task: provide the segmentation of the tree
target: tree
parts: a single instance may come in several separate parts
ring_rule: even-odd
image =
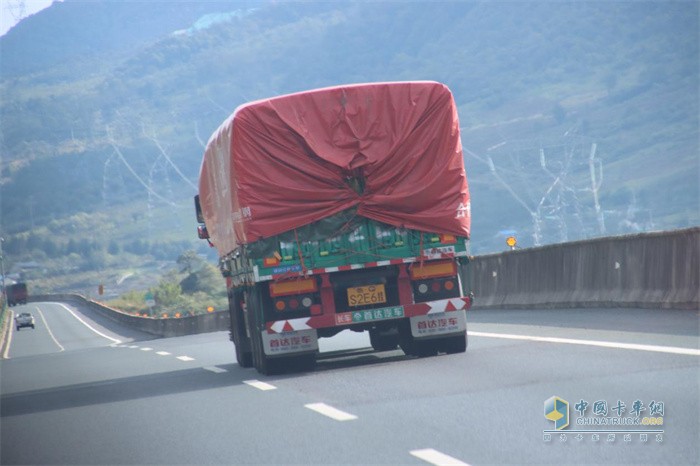
[[[164,279],[154,288],[151,291],[157,304],[164,307],[169,307],[177,305],[179,303],[182,293],[181,286],[177,283]]]
[[[194,250],[188,250],[178,257],[177,264],[181,267],[181,271],[186,273],[191,274],[200,269],[201,269],[204,264],[204,260],[198,256]]]
[[[180,282],[181,289],[184,293],[193,294],[197,292],[202,292],[210,295],[215,294],[222,289],[223,281],[217,268],[210,264],[205,263],[196,271],[191,273]]]

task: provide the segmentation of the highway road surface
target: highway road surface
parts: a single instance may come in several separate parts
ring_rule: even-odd
[[[468,311],[469,346],[466,353],[421,359],[406,357],[401,351],[372,352],[366,335],[346,332],[322,342],[322,352],[315,372],[265,377],[238,366],[226,331],[160,340],[125,328],[83,310],[57,303],[33,303],[13,308],[14,312],[30,311],[36,317],[36,329],[13,330],[0,367],[0,462],[4,464],[388,464],[696,464],[700,463],[699,316],[697,311],[615,309]]]

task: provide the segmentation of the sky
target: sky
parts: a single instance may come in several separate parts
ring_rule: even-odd
[[[6,35],[7,31],[22,19],[39,11],[46,8],[52,4],[54,0],[0,0],[0,36]]]

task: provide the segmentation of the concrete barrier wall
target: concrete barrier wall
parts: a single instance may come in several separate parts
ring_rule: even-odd
[[[506,252],[473,258],[469,281],[475,294],[475,308],[629,307],[699,309],[700,305],[700,227],[674,231],[602,238]]]
[[[700,308],[700,227],[677,231],[605,238],[512,251],[472,258],[472,270],[461,278],[472,285],[475,296],[475,308],[555,308],[578,307],[634,307],[696,309]],[[108,319],[147,333],[164,337],[228,330],[230,317],[227,310],[183,318],[148,318],[128,314],[75,294],[31,296],[30,301],[59,301],[88,307]]]
[[[135,316],[88,299],[78,294],[56,294],[52,295],[36,295],[30,297],[30,301],[37,302],[56,301],[76,305],[82,308],[86,307],[111,320],[136,330],[163,337],[171,337],[225,330],[229,329],[230,316],[228,311],[217,311],[205,314],[178,318],[155,318]]]

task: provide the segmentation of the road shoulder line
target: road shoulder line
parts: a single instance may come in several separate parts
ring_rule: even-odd
[[[1,339],[3,344],[1,345],[4,349],[2,355],[2,359],[9,359],[9,351],[12,339],[12,335],[14,324],[14,312],[7,308],[7,312],[2,314],[6,321],[6,325]]]
[[[643,351],[696,356],[700,356],[700,350],[691,348],[671,347],[628,343],[587,340],[571,339],[555,337],[546,337],[523,335],[507,334],[503,334],[484,332],[478,332],[468,331],[469,336],[531,341],[579,345],[603,347],[617,349],[623,349]]]
[[[65,305],[61,303],[52,303],[58,305],[62,307],[66,310],[72,315],[80,322],[84,325],[89,329],[98,335],[113,342],[113,343],[118,344],[122,343],[122,341],[111,337],[101,332],[90,325],[82,319],[73,311]]]

